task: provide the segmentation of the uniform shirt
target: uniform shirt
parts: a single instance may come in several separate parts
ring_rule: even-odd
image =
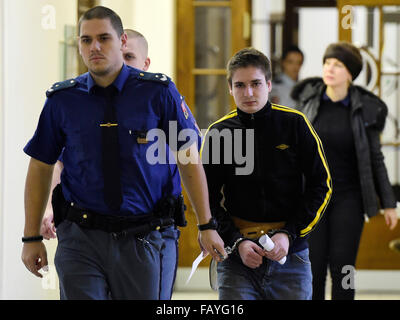
[[[289,96],[296,82],[284,73],[282,73],[273,80],[271,94],[270,92],[271,101],[275,102],[279,105],[285,106],[293,108],[296,106],[296,102]]]
[[[145,73],[124,65],[113,84],[119,90],[114,100],[118,125],[120,160],[122,193],[123,199],[119,212],[111,212],[103,200],[102,145],[101,132],[106,102],[102,96],[96,96],[95,83],[89,72],[77,77],[75,86],[54,92],[45,102],[35,134],[23,150],[30,156],[47,164],[55,164],[63,149],[62,159],[64,167],[61,177],[61,182],[65,199],[82,208],[105,214],[128,215],[137,215],[150,213],[157,202],[167,194],[178,195],[181,191],[180,180],[170,178],[174,175],[173,166],[169,166],[170,152],[159,138],[145,138],[150,129],[161,129],[165,134],[166,141],[173,150],[179,150],[187,147],[198,138],[198,128],[189,109],[173,83],[164,75]],[[163,157],[163,146],[166,153]],[[162,163],[157,163],[158,158]]]

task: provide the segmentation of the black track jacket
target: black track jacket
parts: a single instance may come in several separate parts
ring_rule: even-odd
[[[218,231],[226,245],[230,246],[242,236],[230,217],[235,216],[249,221],[262,222],[286,221],[285,230],[289,232],[293,240],[289,253],[297,252],[307,247],[306,236],[314,229],[321,218],[329,202],[332,193],[331,178],[321,142],[309,121],[300,111],[268,102],[265,107],[252,115],[237,109],[231,112],[210,126],[204,138],[201,153],[208,184],[211,213],[219,223]]]

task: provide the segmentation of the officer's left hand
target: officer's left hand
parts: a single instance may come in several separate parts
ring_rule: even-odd
[[[42,221],[40,229],[40,233],[44,238],[44,239],[48,240],[56,238],[56,229],[54,225],[53,215],[53,211],[46,211],[42,219]]]
[[[204,253],[205,254],[209,253],[212,257],[216,261],[220,262],[228,256],[224,248],[224,243],[222,239],[217,232],[217,231],[209,229],[210,230],[199,231],[198,241],[201,248]],[[223,257],[222,259],[220,255],[224,256]],[[220,254],[217,253],[219,252]]]
[[[289,248],[289,239],[287,234],[283,233],[276,233],[275,235],[270,238],[274,242],[275,246],[273,250],[269,251],[263,250],[265,251],[265,255],[268,259],[272,260],[277,261],[281,260],[283,257],[287,256]]]

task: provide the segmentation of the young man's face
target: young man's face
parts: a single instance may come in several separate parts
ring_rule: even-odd
[[[123,49],[123,57],[125,64],[130,66],[144,71],[148,70],[150,64],[150,60],[147,56],[143,43],[140,38],[136,37],[137,38],[128,38],[126,46]]]
[[[120,37],[112,26],[109,19],[93,19],[82,21],[81,25],[79,41],[79,51],[85,64],[88,68],[90,72],[97,76],[105,76],[120,69],[123,63],[122,56],[122,50],[126,43],[126,34],[124,34]]]
[[[240,68],[235,71],[232,76],[232,84],[229,85],[230,93],[233,97],[238,108],[244,112],[251,114],[257,112],[265,106],[268,100],[268,96],[271,89],[271,81],[266,81],[264,72],[256,67],[251,66],[244,68]]]

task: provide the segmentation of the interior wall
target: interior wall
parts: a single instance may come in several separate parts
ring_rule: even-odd
[[[262,52],[269,57],[271,52],[270,49],[270,44],[268,36],[270,33],[269,17],[271,13],[271,2],[267,2],[263,0],[252,0],[252,28],[251,32],[252,46]],[[274,2],[279,2],[278,0]]]
[[[42,0],[2,0],[3,11],[2,72],[3,78],[2,111],[3,118],[1,130],[1,135],[3,151],[2,155],[2,183],[1,188],[2,199],[0,207],[2,219],[0,238],[2,243],[0,254],[0,272],[1,299],[52,299],[58,297],[53,265],[56,240],[46,241],[50,271],[46,279],[37,278],[26,269],[21,260],[21,253],[22,247],[21,238],[24,226],[24,187],[29,157],[24,154],[23,148],[34,133],[40,113],[45,100],[45,92],[54,82],[59,81],[61,76],[60,59],[63,51],[61,42],[64,37],[64,25],[76,25],[76,13],[77,9],[75,1]]]
[[[133,13],[132,15],[133,10],[134,0],[101,0],[99,4],[103,6],[107,7],[115,11],[121,18],[124,28],[130,28],[133,24]]]
[[[300,73],[300,79],[322,75],[322,59],[324,51],[329,44],[337,41],[338,37],[337,24],[338,26],[338,14],[336,8],[299,8],[299,47],[304,53],[305,58]],[[317,28],[320,32],[315,32]]]
[[[3,96],[4,98],[3,91],[4,80],[3,73],[3,67],[4,63],[3,58],[3,34],[4,30],[3,19],[3,1],[0,1],[0,234],[4,233],[3,232],[3,212],[2,208],[4,187],[3,184],[3,156],[4,158],[3,150],[4,130],[3,113],[4,109]],[[2,283],[1,279],[2,271],[2,263],[0,263],[0,299],[2,296],[3,289],[1,283]],[[2,257],[3,249],[3,243],[1,235],[0,237],[0,257]]]
[[[138,31],[144,35],[148,41],[149,47],[149,55],[151,62],[148,72],[158,72],[165,73],[174,80],[175,78],[175,67],[176,17],[175,11],[176,5],[176,0],[102,0],[100,4],[112,9],[121,16],[125,28],[130,28]]]

